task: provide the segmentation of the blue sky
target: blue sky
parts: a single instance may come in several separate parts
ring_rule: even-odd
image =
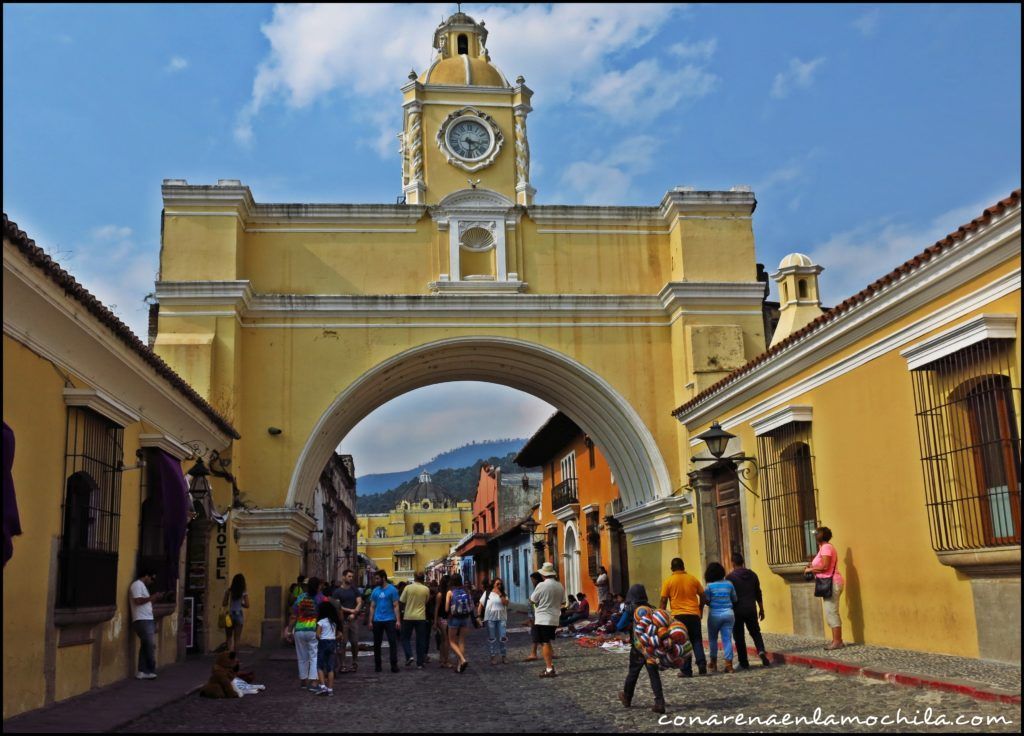
[[[537,203],[656,204],[673,185],[712,189],[750,184],[759,200],[754,225],[759,259],[773,269],[787,252],[802,251],[825,267],[821,286],[827,304],[839,302],[1020,185],[1020,7],[1016,5],[695,5],[463,5],[466,12],[487,22],[491,57],[510,79],[522,73],[535,94],[530,133]],[[144,295],[153,289],[159,243],[160,185],[162,178],[184,178],[195,184],[240,178],[260,202],[392,202],[400,192],[400,167],[394,136],[400,126],[400,84],[429,63],[431,31],[455,5],[146,5],[5,5],[3,11],[4,211],[141,334],[145,327]]]

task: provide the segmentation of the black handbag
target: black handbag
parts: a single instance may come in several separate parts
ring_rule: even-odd
[[[833,560],[833,573],[827,578],[815,578],[815,583],[814,596],[825,599],[830,599],[833,594],[833,580],[836,570],[838,559],[837,561],[837,554]]]

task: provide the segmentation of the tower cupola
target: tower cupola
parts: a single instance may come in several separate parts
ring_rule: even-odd
[[[818,275],[824,270],[807,256],[799,253],[793,253],[785,257],[780,263],[779,269],[770,276],[779,284],[780,311],[778,324],[772,338],[772,347],[811,322],[823,313],[819,294]]]

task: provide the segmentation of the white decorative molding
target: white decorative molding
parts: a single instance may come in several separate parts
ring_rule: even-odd
[[[66,388],[62,391],[66,406],[86,407],[109,419],[122,427],[126,427],[140,420],[141,415],[126,405],[115,399],[103,391],[90,388]]]
[[[485,279],[475,280],[471,277],[460,281],[443,281],[429,282],[428,287],[433,295],[464,295],[468,294],[501,296],[511,294],[518,294],[526,291],[527,283],[520,281],[500,281],[492,279]]]
[[[567,523],[578,518],[580,510],[580,506],[577,502],[576,503],[568,504],[553,511],[553,515],[562,523]]]
[[[610,223],[666,233],[664,220],[657,207],[623,206],[559,205],[534,205],[527,208],[527,214],[532,221],[539,225],[567,225],[578,224],[584,226],[589,230],[593,228],[595,222]]]
[[[755,436],[760,436],[791,423],[800,422],[812,422],[812,406],[787,406],[760,419],[751,422],[751,426],[754,430]]]
[[[664,220],[673,221],[682,216],[693,216],[717,219],[724,215],[745,218],[751,216],[756,206],[756,200],[752,192],[738,191],[697,191],[678,188],[666,193],[659,207],[659,212]]]
[[[560,525],[556,522],[549,522],[544,525],[546,530],[547,529],[557,528]]]
[[[909,371],[924,368],[935,361],[953,354],[965,348],[987,339],[1016,339],[1016,330],[1017,316],[1012,314],[982,314],[942,332],[901,352],[900,355],[907,360]]]
[[[234,528],[238,533],[238,547],[241,552],[257,551],[284,552],[296,557],[302,557],[302,545],[316,528],[316,521],[303,511],[296,508],[284,508],[256,509],[241,511],[234,516]]]
[[[743,379],[729,384],[676,418],[688,426],[704,424],[711,418],[818,364],[833,355],[951,292],[1020,254],[1020,211],[1018,207],[996,218],[986,227],[965,236],[963,240],[882,288],[806,337],[771,355],[747,372]],[[880,339],[777,394],[722,422],[726,429],[755,417],[810,389],[923,336],[972,312],[999,298],[1020,290],[1020,271],[1019,267],[967,295]]]
[[[587,504],[580,509],[581,513],[584,515],[593,511],[599,511],[600,509],[598,504]]]
[[[658,297],[664,309],[671,314],[676,309],[698,302],[712,302],[724,304],[757,307],[759,312],[764,299],[765,285],[761,282],[668,282],[659,293]]]
[[[139,446],[145,448],[153,448],[162,450],[180,461],[184,461],[194,455],[193,448],[166,434],[139,434]]]
[[[564,229],[539,229],[535,232],[539,234],[569,234],[573,235],[577,234],[600,235],[655,235],[668,236],[669,230],[623,230],[601,229]]]
[[[206,306],[228,306],[244,313],[252,303],[253,293],[250,280],[236,280],[234,281],[160,281],[155,284],[155,296],[159,303],[181,305],[192,304]]]
[[[688,498],[677,496],[664,497],[637,507],[629,508],[615,515],[616,520],[621,523],[631,545],[635,546],[678,539],[682,534],[683,513],[693,508],[692,501]]]

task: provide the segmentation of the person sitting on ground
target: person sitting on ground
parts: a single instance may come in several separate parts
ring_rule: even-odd
[[[574,610],[571,609],[565,616],[560,619],[560,626],[568,626],[570,632],[575,633],[574,623],[578,621],[585,621],[589,618],[590,610],[589,603],[584,592],[580,592]]]

